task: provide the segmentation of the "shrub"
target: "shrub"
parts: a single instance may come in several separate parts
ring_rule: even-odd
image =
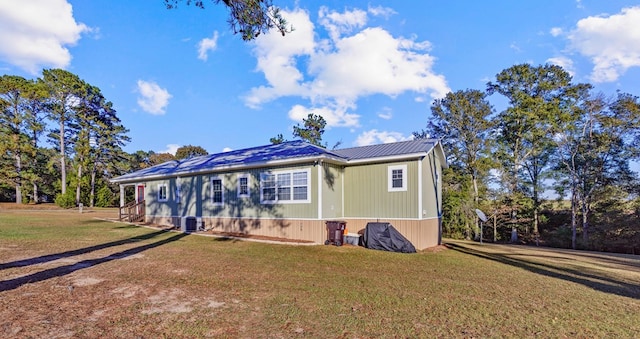
[[[103,186],[97,191],[95,205],[97,207],[110,207],[117,206],[118,195],[111,191],[111,189],[107,185]]]
[[[66,190],[68,191],[64,194],[57,194],[55,200],[55,204],[63,208],[71,208],[76,206],[75,197],[75,192],[72,190]]]

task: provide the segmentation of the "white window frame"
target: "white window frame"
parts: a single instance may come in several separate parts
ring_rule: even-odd
[[[238,175],[237,178],[237,197],[240,198],[249,198],[251,193],[250,178],[248,175]],[[246,179],[247,183],[246,185],[247,189],[247,191],[244,195],[241,190],[241,179]]]
[[[398,165],[388,166],[388,192],[394,192],[407,191],[407,165],[406,164],[402,165]],[[402,187],[393,187],[393,172],[399,170],[401,171],[402,178]]]
[[[283,204],[290,204],[311,203],[311,171],[308,167],[307,169],[300,169],[280,171],[272,171],[262,172],[260,175],[260,200],[262,204],[274,204],[278,203]],[[274,179],[275,183],[274,187],[275,191],[274,200],[265,200],[264,195],[264,179],[266,175],[272,175],[276,177]],[[278,192],[279,188],[286,188],[286,187],[290,188],[290,198],[285,200],[278,199]],[[299,173],[304,173],[306,177],[306,185],[294,185],[294,175]],[[294,192],[296,188],[306,187],[306,199],[294,199]],[[289,185],[278,186],[278,176],[289,174]]]
[[[168,185],[166,184],[158,184],[158,195],[157,193],[158,201],[160,202],[164,202],[168,201]],[[164,197],[162,196],[162,192],[164,188]]]
[[[215,177],[211,177],[209,181],[210,185],[210,197],[211,203],[215,206],[220,206],[224,205],[224,191],[225,189],[224,182],[223,178],[218,176],[213,176]],[[220,180],[220,184],[221,202],[215,202],[214,199],[215,196],[214,191],[214,186],[213,182],[214,180]]]

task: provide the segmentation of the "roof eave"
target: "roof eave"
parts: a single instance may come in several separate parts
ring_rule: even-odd
[[[111,183],[118,184],[136,183],[142,181],[157,180],[184,176],[222,172],[233,170],[251,169],[276,166],[292,165],[315,162],[320,160],[336,164],[344,164],[348,163],[344,159],[325,155],[320,155],[318,156],[305,157],[256,162],[249,164],[239,164],[220,166],[214,168],[188,171],[182,171],[165,174],[140,176],[118,180],[118,178],[114,178],[110,180]]]
[[[351,165],[355,165],[373,163],[387,162],[400,161],[405,160],[418,159],[425,156],[429,152],[427,151],[423,152],[419,152],[407,154],[403,154],[390,156],[374,157],[365,158],[349,160],[348,159],[347,164]]]

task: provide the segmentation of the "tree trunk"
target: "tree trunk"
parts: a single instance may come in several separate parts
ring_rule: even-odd
[[[79,164],[78,167],[77,185],[76,188],[76,206],[79,206],[80,202],[81,185],[82,171],[82,165]]]
[[[575,188],[575,184],[574,183],[572,188],[571,209],[571,221],[572,239],[571,237],[572,245],[572,249],[576,250],[576,237],[577,209],[577,204],[576,200],[577,200]]]
[[[477,180],[475,173],[475,169],[473,174],[472,172],[472,182],[474,193],[473,200],[474,198],[474,206],[475,208],[479,208],[479,198]],[[475,234],[474,236],[474,240],[478,240],[481,239],[482,235],[480,235],[481,230],[482,229],[478,227],[478,223],[479,219],[477,215],[474,218],[474,230]]]
[[[16,204],[23,204],[22,193],[21,162],[21,158],[19,152],[15,157],[17,174],[15,191],[16,195]]]
[[[583,239],[583,246],[587,246],[589,242],[589,225],[588,216],[590,212],[589,203],[588,205],[587,199],[583,199],[582,208],[582,217],[583,235],[582,233]]]
[[[94,207],[95,193],[95,182],[96,174],[95,163],[94,165],[91,172],[90,197],[89,207]]]
[[[537,187],[537,180],[534,180],[533,187],[533,233],[537,240],[537,237],[539,229],[539,218],[538,220],[539,212],[539,206],[540,204],[539,199],[539,195]]]
[[[36,184],[34,181],[33,186],[33,195],[34,203],[37,204],[39,203],[39,198],[37,182]]]
[[[497,241],[497,213],[494,213],[493,220],[493,242],[496,243]]]
[[[59,137],[60,147],[60,155],[61,157],[60,161],[61,169],[61,193],[64,195],[66,192],[66,165],[65,152],[64,123],[64,119],[61,119],[60,124],[60,133]]]

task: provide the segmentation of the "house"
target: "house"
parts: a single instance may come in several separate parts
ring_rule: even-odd
[[[348,232],[356,233],[372,221],[389,222],[419,249],[435,246],[441,242],[442,195],[441,172],[446,162],[440,141],[432,139],[408,141],[333,150],[329,150],[301,141],[292,141],[167,162],[112,179],[112,183],[120,184],[120,201],[124,206],[124,186],[135,186],[136,201],[140,203],[141,216],[146,222],[178,226],[185,217],[195,217],[207,228],[220,231],[294,239],[323,243],[327,238],[325,221],[346,220]]]

